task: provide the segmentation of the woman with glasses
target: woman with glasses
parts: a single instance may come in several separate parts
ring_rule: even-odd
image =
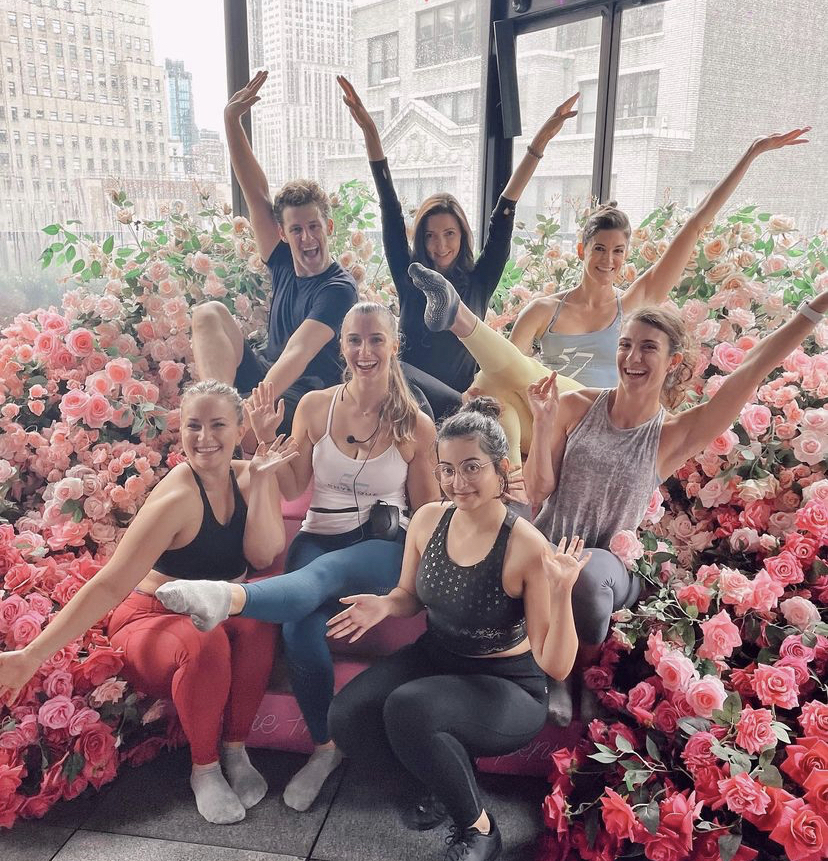
[[[410,521],[399,585],[387,595],[355,595],[341,599],[349,607],[329,621],[330,637],[356,640],[385,617],[411,617],[426,608],[428,630],[419,640],[375,664],[347,685],[333,701],[329,716],[331,735],[346,755],[395,757],[421,785],[424,797],[407,823],[421,830],[437,827],[448,814],[455,822],[447,860],[486,861],[501,856],[501,837],[492,814],[484,810],[474,774],[473,757],[509,754],[529,742],[543,727],[546,716],[546,672],[558,679],[569,674],[577,648],[570,591],[589,556],[577,536],[553,548],[531,524],[509,512],[503,501],[507,483],[507,438],[498,422],[499,408],[493,399],[477,398],[442,423],[438,435],[438,481],[450,504],[433,503],[423,506]]]
[[[433,473],[435,428],[430,419],[420,412],[407,387],[397,360],[399,345],[394,316],[384,306],[364,302],[353,307],[343,320],[341,347],[346,365],[346,383],[303,396],[292,423],[299,456],[279,474],[279,484],[288,500],[300,496],[312,480],[313,492],[309,511],[289,549],[284,574],[243,585],[199,581],[162,587],[156,595],[169,610],[190,615],[201,630],[208,630],[225,618],[237,616],[282,624],[282,636],[292,687],[316,747],[309,761],[289,782],[282,797],[289,808],[306,811],[342,758],[328,735],[327,717],[334,686],[333,664],[326,638],[326,622],[339,608],[338,599],[355,591],[389,591],[398,580],[409,513],[439,496]],[[266,385],[253,393],[251,424],[258,439],[267,442],[277,432],[272,413],[273,393]]]

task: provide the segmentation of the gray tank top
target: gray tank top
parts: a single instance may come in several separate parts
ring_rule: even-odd
[[[614,387],[617,383],[616,352],[623,319],[623,314],[620,296],[616,295],[617,305],[617,315],[608,327],[599,331],[577,334],[565,334],[552,332],[554,325],[565,303],[567,294],[564,294],[546,331],[540,339],[540,360],[544,366],[578,382],[587,387],[599,388]]]
[[[661,482],[657,474],[657,456],[664,414],[663,408],[647,422],[629,429],[617,428],[611,422],[609,414],[609,389],[605,389],[598,396],[584,417],[568,437],[556,489],[544,503],[534,525],[555,544],[563,537],[577,535],[584,539],[585,546],[608,549],[610,540],[620,530],[635,530],[642,520],[654,491]]]

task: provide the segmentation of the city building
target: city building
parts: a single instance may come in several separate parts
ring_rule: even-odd
[[[185,145],[171,136],[165,69],[153,63],[153,47],[146,0],[54,0],[49,4],[24,0],[5,0],[0,11],[0,267],[22,271],[30,269],[44,244],[41,228],[48,223],[77,219],[93,232],[110,231],[114,228],[113,211],[106,190],[115,185],[126,190],[139,217],[156,217],[161,202],[180,197],[195,207],[198,195],[183,163]],[[220,194],[229,200],[229,187],[226,181]]]
[[[333,155],[350,152],[354,134],[350,117],[341,102],[341,93],[336,82],[336,75],[350,70],[353,60],[352,0],[248,0],[248,22],[251,69],[266,68],[270,77],[260,93],[261,100],[251,112],[256,153],[274,189],[289,178],[311,177],[328,186],[327,161]]]
[[[192,154],[194,145],[198,142],[198,129],[195,122],[192,85],[192,74],[184,68],[183,61],[165,58],[165,66],[171,135],[180,139],[182,143],[185,156],[185,170],[192,171],[192,159],[187,160]]]

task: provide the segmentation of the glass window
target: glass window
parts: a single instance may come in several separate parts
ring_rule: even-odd
[[[369,86],[379,85],[383,79],[389,79],[398,77],[398,33],[395,32],[368,39],[368,82]]]
[[[473,0],[455,0],[455,2],[418,12],[416,22],[416,66],[421,67],[444,63],[475,55],[479,50],[477,35],[477,11],[478,3]]]
[[[753,4],[749,15],[728,4],[712,6],[699,0],[672,0],[623,12],[613,154],[611,195],[628,213],[634,226],[667,198],[683,206],[694,206],[730,171],[755,138],[815,123],[825,114],[824,62],[828,33],[824,28],[808,29],[815,41],[804,51],[798,24],[820,20],[824,10],[822,0],[802,0],[794,18],[784,24],[790,37],[781,37],[779,9],[775,4]],[[764,154],[752,164],[725,208],[730,209],[757,203],[763,211],[792,216],[803,236],[828,226],[828,141],[822,135],[811,135],[809,144]],[[733,57],[749,58],[749,62],[734,63]]]

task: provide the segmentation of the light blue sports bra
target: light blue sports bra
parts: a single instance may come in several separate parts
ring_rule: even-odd
[[[546,331],[540,339],[540,360],[544,366],[576,381],[586,387],[601,388],[614,388],[618,382],[616,359],[617,346],[623,319],[623,313],[620,296],[616,293],[617,309],[616,317],[608,327],[598,331],[579,334],[565,334],[551,331],[567,298],[564,294]]]

